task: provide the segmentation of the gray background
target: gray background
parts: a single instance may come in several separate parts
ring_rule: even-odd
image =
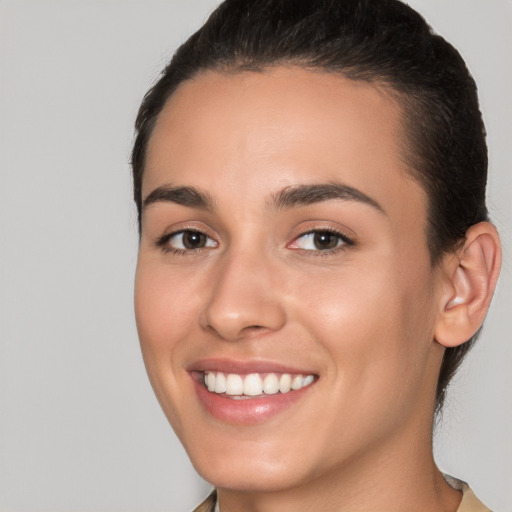
[[[195,474],[153,397],[141,360],[132,312],[132,282],[136,258],[137,238],[128,162],[133,122],[140,99],[178,43],[200,25],[217,0],[131,1],[3,0],[0,7],[0,512],[144,511],[148,512],[189,510],[209,488]],[[438,429],[435,448],[440,468],[470,482],[482,500],[497,511],[512,511],[512,271],[510,263],[512,223],[511,143],[512,97],[512,2],[508,0],[415,0],[410,3],[461,50],[479,85],[489,136],[491,174],[488,201],[493,219],[501,231],[505,253],[503,274],[484,334],[452,386],[444,418]]]

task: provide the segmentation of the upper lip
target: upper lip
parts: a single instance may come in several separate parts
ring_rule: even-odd
[[[316,372],[309,369],[300,368],[276,362],[264,360],[242,360],[218,358],[209,358],[196,361],[187,367],[188,372],[200,372],[215,371],[219,372],[237,374],[264,373],[283,373],[307,375],[316,374]]]

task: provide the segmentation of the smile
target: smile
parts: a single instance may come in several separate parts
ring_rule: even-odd
[[[305,375],[285,373],[268,373],[262,374],[258,373],[242,374],[207,371],[204,374],[204,383],[208,391],[234,399],[243,399],[260,397],[266,395],[285,394],[290,392],[299,390],[312,384],[315,379],[314,375]]]
[[[247,361],[219,359],[207,359],[194,362],[188,369],[198,399],[203,409],[209,416],[228,424],[241,426],[261,424],[281,415],[290,415],[306,400],[320,379],[320,374],[309,369],[284,365],[274,361]]]

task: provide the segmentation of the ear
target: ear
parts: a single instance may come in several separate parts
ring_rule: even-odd
[[[454,347],[463,343],[471,338],[482,325],[491,301],[496,286],[501,264],[501,247],[499,237],[494,226],[487,222],[482,222],[473,226],[467,231],[464,246],[453,255],[445,260],[442,264],[445,268],[445,279],[442,293],[440,299],[440,310],[434,332],[435,340],[445,347]]]

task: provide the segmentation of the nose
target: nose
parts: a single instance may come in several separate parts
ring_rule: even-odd
[[[207,330],[212,331],[219,337],[225,340],[233,341],[278,330],[284,325],[286,318],[283,299],[278,282],[279,272],[260,254],[239,253],[226,256],[213,273],[213,281],[210,281],[210,293],[205,305],[200,314],[200,322],[202,327]]]

